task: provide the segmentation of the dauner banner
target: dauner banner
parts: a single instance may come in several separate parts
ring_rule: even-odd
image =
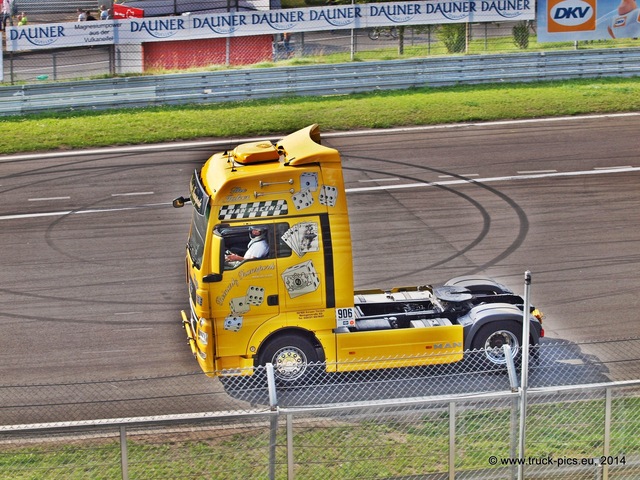
[[[292,9],[175,16],[102,21],[35,25],[8,28],[6,50],[11,51],[105,44],[135,44],[168,40],[188,40],[221,37],[256,35],[373,27],[474,22],[496,22],[508,20],[532,20],[535,16],[535,0],[435,0],[422,2],[406,2],[316,7]]]
[[[538,41],[545,42],[558,41],[597,40],[617,38],[635,38],[640,36],[640,10],[635,0],[539,0],[537,20],[538,30]]]

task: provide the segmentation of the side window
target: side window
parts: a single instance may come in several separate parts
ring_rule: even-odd
[[[267,258],[288,257],[292,255],[292,249],[283,239],[290,226],[285,221],[275,224],[253,224],[234,227],[230,226],[223,227],[218,229],[219,233],[223,237],[225,246],[225,270],[235,269],[244,262],[258,260]]]
[[[271,245],[272,229],[270,226],[262,224],[254,224],[235,227],[225,227],[218,230],[224,239],[225,247],[225,270],[234,269],[246,261],[250,261],[263,259],[271,257]]]

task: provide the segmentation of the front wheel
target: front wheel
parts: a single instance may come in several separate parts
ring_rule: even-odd
[[[377,40],[380,36],[380,32],[378,28],[373,28],[368,31],[368,35],[371,40]]]
[[[503,348],[504,345],[509,345],[511,349],[511,354],[517,367],[521,360],[522,348],[521,333],[518,328],[518,324],[511,322],[501,321],[499,322],[491,323],[480,328],[473,339],[472,345],[472,349],[477,351],[483,365],[484,366],[496,368],[506,368],[507,360]]]
[[[273,364],[275,377],[277,382],[284,385],[293,385],[309,379],[312,365],[319,362],[318,354],[312,343],[306,338],[302,336],[293,334],[287,334],[276,338],[270,341],[263,349],[259,356],[259,365],[265,365],[269,363]]]

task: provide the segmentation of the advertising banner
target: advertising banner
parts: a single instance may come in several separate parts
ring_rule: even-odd
[[[132,18],[144,18],[144,10],[142,9],[114,3],[112,9],[113,7],[113,18],[118,20]]]
[[[640,36],[640,10],[635,0],[538,0],[537,26],[538,42],[549,42],[587,40],[599,40],[617,38],[636,38]]]
[[[423,2],[407,2],[316,7],[263,11],[248,11],[217,14],[204,14],[116,20],[51,24],[8,28],[6,49],[11,51],[105,44],[136,44],[172,40],[188,40],[227,37],[344,29],[355,29],[373,27],[478,22],[489,22],[531,20],[535,18],[535,4],[533,0],[435,0]]]

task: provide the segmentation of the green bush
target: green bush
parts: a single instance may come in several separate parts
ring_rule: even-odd
[[[514,26],[512,30],[513,36],[513,40],[516,46],[521,49],[527,49],[529,45],[529,21],[521,21]]]
[[[437,31],[439,40],[445,45],[448,53],[463,53],[466,48],[466,24],[462,23],[456,24],[447,24],[439,26]]]

